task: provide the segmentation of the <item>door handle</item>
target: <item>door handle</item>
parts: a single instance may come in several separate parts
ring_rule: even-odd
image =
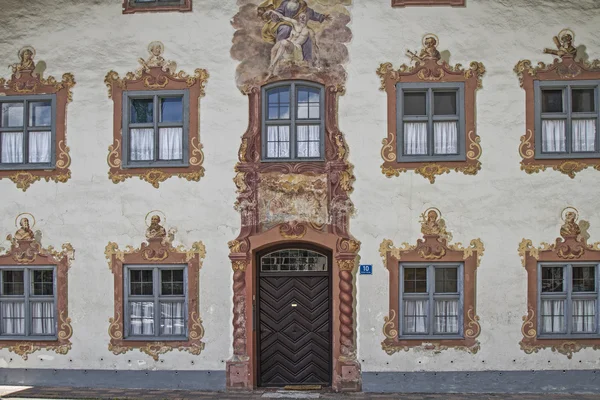
[[[297,307],[297,303],[291,303],[291,307]]]

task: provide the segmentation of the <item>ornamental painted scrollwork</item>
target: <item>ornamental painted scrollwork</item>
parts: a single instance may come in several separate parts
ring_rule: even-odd
[[[525,90],[526,128],[524,135],[520,137],[519,153],[521,157],[521,169],[528,174],[538,173],[550,168],[572,178],[578,173],[590,167],[600,171],[600,160],[596,158],[570,158],[568,153],[564,157],[544,158],[536,157],[536,140],[541,140],[541,135],[536,133],[536,112],[535,108],[536,100],[535,86],[536,82],[541,83],[545,81],[587,81],[600,79],[600,60],[584,60],[583,55],[582,46],[576,47],[574,43],[575,35],[571,29],[563,29],[559,34],[553,37],[555,48],[546,48],[542,52],[555,56],[554,61],[549,64],[539,61],[535,67],[531,60],[522,60],[513,68],[518,77],[521,88]],[[537,143],[537,147],[541,147],[541,143]]]
[[[70,149],[67,145],[66,122],[67,106],[72,100],[72,89],[75,85],[74,76],[70,73],[63,73],[61,81],[57,81],[53,76],[42,77],[47,65],[44,61],[35,62],[36,50],[30,46],[26,46],[18,51],[19,62],[11,65],[12,75],[8,80],[0,77],[0,95],[4,101],[10,100],[10,96],[41,95],[55,96],[55,112],[51,113],[52,122],[42,124],[50,130],[53,123],[55,127],[54,132],[51,138],[55,147],[55,151],[48,159],[48,165],[40,169],[29,168],[27,161],[23,165],[23,169],[11,170],[0,170],[0,179],[9,178],[19,190],[26,191],[34,183],[43,179],[47,182],[51,181],[65,183],[71,178],[71,172],[69,168],[71,164]],[[36,159],[36,163],[42,162]]]
[[[393,241],[386,239],[380,244],[380,253],[384,265],[389,271],[389,309],[388,314],[384,319],[382,349],[389,355],[402,351],[413,349],[425,350],[437,353],[451,348],[466,351],[473,354],[477,353],[481,346],[477,339],[481,332],[481,328],[476,311],[476,272],[484,252],[484,246],[480,239],[471,240],[470,245],[465,247],[460,243],[451,244],[452,235],[447,231],[445,222],[437,208],[429,208],[420,217],[422,239],[418,239],[416,245],[405,243],[398,247],[394,247]],[[412,339],[399,335],[400,295],[400,262],[417,263],[430,263],[434,262],[449,263],[463,263],[464,279],[463,298],[464,304],[463,319],[463,338],[457,339],[446,339],[435,337],[428,339]]]
[[[15,221],[16,231],[14,235],[8,235],[6,239],[10,244],[9,250],[0,250],[0,266],[22,266],[26,268],[34,268],[38,266],[42,268],[55,267],[56,294],[55,292],[57,324],[56,339],[40,340],[28,340],[25,336],[21,339],[0,340],[0,347],[16,354],[27,360],[29,355],[41,350],[51,351],[64,356],[71,350],[72,344],[70,340],[73,334],[73,330],[68,310],[68,272],[74,260],[75,251],[70,243],[62,244],[60,251],[51,246],[45,247],[41,244],[42,234],[40,230],[32,231],[36,224],[34,216],[28,213],[23,213],[18,215]]]
[[[439,41],[438,36],[431,34],[426,34],[423,38],[423,47],[419,52],[407,50],[407,56],[412,60],[409,65],[403,64],[396,70],[390,62],[382,63],[376,71],[381,81],[380,90],[385,91],[387,95],[387,104],[388,114],[387,135],[382,141],[381,156],[383,160],[381,167],[382,173],[389,178],[411,170],[434,183],[437,176],[449,173],[453,170],[468,175],[476,175],[481,168],[480,158],[482,153],[482,149],[480,144],[481,138],[477,135],[475,110],[476,98],[476,91],[482,88],[482,78],[486,71],[482,63],[478,62],[471,62],[468,68],[463,68],[462,64],[451,65],[444,58],[438,49]],[[458,105],[459,109],[464,106],[464,144],[465,148],[456,150],[464,153],[464,160],[447,161],[440,159],[433,161],[400,160],[399,153],[398,123],[396,110],[397,106],[397,86],[399,84],[430,83],[449,83],[464,84],[464,103]]]
[[[113,242],[108,243],[105,249],[105,255],[110,269],[114,276],[114,316],[110,318],[108,332],[110,339],[108,348],[114,355],[123,354],[129,351],[136,349],[148,355],[157,361],[160,355],[174,350],[185,351],[198,356],[204,349],[204,330],[199,310],[199,272],[206,254],[205,247],[202,242],[194,242],[190,248],[186,249],[183,245],[173,246],[176,229],[167,230],[163,225],[166,221],[166,217],[159,210],[153,210],[146,215],[146,220],[151,219],[147,224],[146,237],[147,241],[142,243],[138,249],[128,245],[125,250],[120,250],[117,244]],[[187,265],[187,340],[172,341],[148,340],[129,340],[125,339],[124,316],[124,266],[129,264],[160,265]]]
[[[586,348],[600,350],[600,339],[546,338],[539,338],[538,317],[537,313],[539,308],[538,262],[542,262],[566,264],[570,262],[590,262],[597,263],[600,259],[600,242],[588,243],[590,236],[588,232],[590,225],[589,221],[579,220],[579,212],[574,207],[567,207],[561,212],[562,224],[560,230],[560,236],[552,243],[542,243],[537,247],[528,239],[523,239],[519,245],[518,251],[523,266],[527,272],[527,314],[523,316],[522,332],[523,338],[520,342],[520,348],[527,354],[537,353],[541,350],[547,348],[564,355],[571,359],[574,353]]]
[[[104,81],[108,89],[109,98],[113,99],[114,106],[113,131],[113,143],[109,146],[107,160],[109,167],[108,177],[116,184],[136,176],[158,189],[161,183],[174,176],[188,180],[198,182],[204,175],[205,170],[203,166],[204,159],[203,148],[199,138],[199,99],[205,95],[205,88],[209,75],[205,69],[195,69],[194,73],[190,75],[183,71],[177,71],[177,62],[163,58],[164,46],[159,40],[149,43],[148,49],[149,55],[147,59],[139,58],[140,67],[134,72],[128,72],[122,79],[116,71],[108,71]],[[127,91],[187,91],[189,95],[189,115],[184,114],[183,119],[187,121],[187,139],[187,157],[181,165],[167,165],[155,166],[151,163],[143,167],[126,167],[124,159],[124,138],[122,133],[123,121],[123,93]]]

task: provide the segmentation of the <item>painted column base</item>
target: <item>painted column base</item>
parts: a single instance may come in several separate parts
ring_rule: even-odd
[[[358,392],[362,391],[362,382],[361,367],[359,361],[341,361],[338,365],[338,369],[339,373],[335,376],[333,384],[335,390],[339,392]]]
[[[232,390],[249,391],[253,390],[253,387],[250,376],[250,361],[227,361],[226,366],[226,382],[227,390]]]

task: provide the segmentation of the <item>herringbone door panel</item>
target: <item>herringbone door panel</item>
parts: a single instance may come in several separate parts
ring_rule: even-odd
[[[262,276],[259,281],[259,331],[260,371],[259,380],[261,386],[284,386],[290,384],[313,384],[330,385],[330,343],[331,345],[329,298],[329,278],[325,276]]]

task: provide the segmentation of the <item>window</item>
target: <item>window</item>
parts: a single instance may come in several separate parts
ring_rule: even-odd
[[[47,339],[55,338],[57,326],[56,319],[56,295],[55,272],[54,267],[32,267],[28,268],[20,267],[3,267],[0,271],[0,334],[3,338],[36,339],[43,337]]]
[[[0,169],[53,169],[55,164],[55,133],[56,95],[36,95],[34,96],[13,96],[0,100]]]
[[[123,114],[124,150],[123,159],[126,160],[123,166],[129,168],[155,166],[186,166],[188,162],[188,123],[189,107],[187,91],[163,91],[159,92],[124,92],[123,102],[124,106]]]
[[[392,0],[392,7],[418,6],[465,6],[465,0]]]
[[[401,264],[401,290],[402,294],[400,308],[402,314],[400,320],[402,336],[462,336],[463,317],[462,282],[462,266],[447,264],[434,265],[414,264]]]
[[[600,131],[599,127],[598,86],[598,81],[578,81],[574,82],[554,81],[535,81],[536,134],[540,145],[536,146],[536,158],[587,158],[600,157],[600,150],[598,136]]]
[[[539,264],[539,280],[540,296],[538,316],[539,315],[539,336],[580,336],[584,337],[593,336],[599,336],[597,312],[599,298],[598,293],[598,266],[594,264],[579,263],[575,264],[544,264]]]
[[[397,98],[398,162],[425,161],[460,161],[465,160],[464,102],[464,83],[442,83],[432,84],[410,83],[397,83]]]
[[[191,0],[124,0],[123,5],[123,14],[147,11],[179,11],[184,12],[192,10],[192,4]]]
[[[324,91],[322,86],[303,82],[292,83],[271,85],[263,89],[262,157],[264,161],[301,160],[324,160]]]
[[[187,337],[186,319],[187,313],[187,283],[186,269],[176,266],[134,266],[128,266],[126,270],[125,278],[126,338],[151,339],[159,338],[162,340],[171,338],[179,340]]]

